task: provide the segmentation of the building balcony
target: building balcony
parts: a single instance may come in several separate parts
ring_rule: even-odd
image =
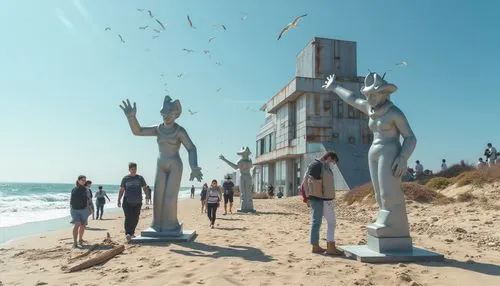
[[[255,164],[263,164],[267,163],[272,162],[279,159],[295,158],[299,156],[301,154],[299,154],[296,146],[287,146],[289,147],[285,147],[271,151],[272,152],[265,153],[256,157],[254,165]]]

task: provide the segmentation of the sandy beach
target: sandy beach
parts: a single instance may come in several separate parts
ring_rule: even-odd
[[[103,251],[98,249],[85,258],[78,259],[69,263],[70,259],[84,253],[86,249],[72,249],[71,228],[19,239],[2,246],[0,253],[0,285],[500,285],[500,214],[497,209],[477,201],[437,205],[408,201],[408,210],[412,236],[415,246],[445,254],[445,261],[440,263],[416,263],[370,264],[359,262],[353,259],[312,254],[309,243],[309,210],[298,196],[284,199],[263,199],[254,201],[257,214],[235,214],[223,216],[219,208],[215,229],[210,229],[207,216],[200,214],[199,199],[180,201],[179,216],[186,230],[196,230],[198,235],[193,242],[150,245],[125,245],[125,251],[103,264],[73,273],[66,273],[64,269]],[[371,221],[378,209],[375,204],[357,203],[347,206],[339,193],[337,200],[337,244],[363,244],[366,238],[365,225]],[[107,214],[106,220],[90,222],[84,238],[89,245],[103,242],[108,232],[115,244],[125,244],[122,212]],[[151,209],[143,209],[138,230],[147,227],[151,221]],[[489,185],[491,197],[498,196],[500,184]],[[323,225],[321,246],[325,246]]]

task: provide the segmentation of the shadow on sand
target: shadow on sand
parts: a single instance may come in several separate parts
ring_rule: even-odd
[[[460,261],[453,259],[445,259],[444,262],[423,262],[418,264],[425,266],[432,267],[452,267],[466,270],[493,276],[500,276],[500,265],[497,265],[488,263],[474,262]]]
[[[230,245],[229,247],[225,247],[213,245],[209,245],[197,242],[189,242],[180,244],[178,244],[186,248],[190,248],[190,250],[170,250],[173,252],[184,255],[188,256],[217,258],[226,257],[238,257],[249,261],[270,262],[274,260],[271,256],[265,254],[259,249],[253,247],[247,246]]]

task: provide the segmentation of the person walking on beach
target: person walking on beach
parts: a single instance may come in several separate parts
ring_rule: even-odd
[[[92,215],[92,218],[94,221],[95,217],[95,209],[93,201],[93,194],[91,189],[92,182],[91,180],[87,180],[85,184],[86,190],[87,188],[88,202],[89,216]]]
[[[71,223],[74,224],[73,231],[73,247],[78,247],[78,244],[82,245],[84,241],[83,240],[83,236],[86,226],[88,222],[89,213],[88,206],[88,192],[85,186],[86,182],[86,178],[84,175],[80,175],[76,182],[76,186],[72,189],[71,193],[70,202],[70,212],[72,220]]]
[[[146,197],[145,202],[146,200],[146,205],[151,205],[152,197],[152,190],[150,186],[147,186],[146,188],[147,192],[146,193]]]
[[[208,185],[205,183],[202,188],[200,195],[201,207],[201,213],[203,213],[207,211],[205,208],[207,192],[208,190]]]
[[[190,198],[193,199],[195,198],[195,189],[194,185],[192,185],[191,190]]]
[[[232,215],[232,209],[234,197],[234,193],[233,188],[234,188],[234,184],[231,180],[231,178],[228,174],[225,179],[227,180],[223,183],[224,195],[224,212],[223,216],[227,214],[227,205],[229,201],[229,210]]]
[[[206,206],[208,217],[210,221],[210,227],[213,228],[215,223],[216,217],[217,208],[219,207],[221,198],[221,192],[220,188],[217,184],[217,180],[213,179],[211,183],[211,186],[208,188],[207,193]]]
[[[301,186],[301,192],[303,199],[311,209],[311,219],[310,242],[312,246],[312,253],[325,253],[329,255],[341,255],[344,253],[335,247],[335,237],[334,239],[336,225],[335,208],[335,190],[333,173],[329,165],[338,163],[338,155],[334,152],[327,152],[319,159],[315,159],[308,167]],[[327,250],[324,249],[319,246],[319,234],[323,217],[325,217],[327,224]]]
[[[145,194],[147,185],[144,178],[140,175],[137,174],[137,164],[132,162],[129,165],[129,175],[124,176],[121,182],[118,200],[118,206],[119,208],[123,206],[124,216],[125,214],[124,227],[127,241],[130,241],[134,237],[135,230],[138,223],[142,205],[142,195],[141,188]],[[122,201],[122,196],[123,198],[123,204]]]
[[[106,202],[106,198],[107,198],[109,203],[110,201],[110,200],[105,191],[104,191],[102,186],[99,186],[98,188],[99,190],[95,193],[96,203],[96,209],[97,207],[96,214],[96,218],[102,220],[103,213],[104,209],[104,206]]]

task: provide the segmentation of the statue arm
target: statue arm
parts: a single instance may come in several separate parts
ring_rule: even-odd
[[[403,141],[401,150],[399,154],[399,157],[403,158],[408,161],[416,146],[416,138],[409,124],[407,119],[403,113],[399,111],[396,116],[394,120],[396,127],[400,133],[404,140]]]
[[[336,86],[330,89],[332,91],[340,97],[343,101],[357,109],[366,114],[368,114],[369,108],[368,102],[366,100],[356,97],[354,93],[351,91],[345,88],[338,85],[336,85]]]
[[[196,147],[192,141],[191,140],[185,129],[181,127],[178,134],[181,142],[187,150],[189,159],[189,163],[192,170],[199,168],[198,166],[197,157],[197,151]]]
[[[156,136],[157,134],[157,128],[156,126],[152,127],[141,127],[135,115],[133,116],[127,116],[127,119],[131,130],[134,135],[139,136]]]
[[[220,155],[220,159],[227,163],[229,166],[236,170],[238,169],[238,166],[235,164],[226,159],[225,157],[221,156]]]

